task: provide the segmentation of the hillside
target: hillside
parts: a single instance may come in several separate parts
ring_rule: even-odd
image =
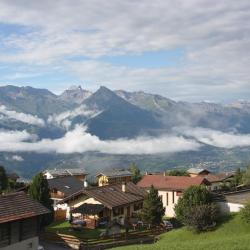
[[[183,250],[235,250],[245,250],[250,249],[250,240],[249,236],[250,232],[250,225],[245,224],[238,215],[234,215],[228,220],[219,225],[217,230],[210,232],[198,234],[193,233],[184,228],[172,231],[161,235],[160,239],[157,243],[150,245],[139,245],[126,247],[116,248],[118,250],[131,250],[136,249],[151,250],[155,249],[160,250],[160,249]]]
[[[0,155],[0,164],[6,166],[9,171],[16,171],[25,178],[29,178],[39,170],[49,167],[65,167],[70,165],[76,167],[84,167],[91,173],[101,169],[127,167],[131,162],[135,162],[142,170],[160,171],[172,168],[187,168],[194,164],[202,163],[204,167],[214,171],[229,170],[244,166],[250,162],[250,106],[248,101],[235,102],[227,105],[206,102],[192,103],[174,101],[162,96],[140,91],[136,92],[129,92],[125,90],[114,91],[102,86],[97,91],[93,93],[78,86],[65,90],[61,95],[57,95],[46,89],[40,89],[29,87],[0,86],[0,131],[2,135],[2,141]],[[76,145],[68,154],[61,153],[58,142],[65,142],[61,147]],[[199,143],[199,151],[192,146],[182,148],[187,144]],[[77,126],[82,128],[82,132],[74,137]],[[157,153],[157,149],[162,149],[163,153]],[[31,147],[32,143],[36,146],[36,150]],[[176,139],[171,143],[167,140]],[[106,149],[110,149],[107,154]]]

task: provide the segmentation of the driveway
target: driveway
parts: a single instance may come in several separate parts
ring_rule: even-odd
[[[67,250],[71,249],[71,248],[64,246],[62,246],[58,244],[54,244],[45,242],[40,242],[40,245],[44,247],[44,250]]]

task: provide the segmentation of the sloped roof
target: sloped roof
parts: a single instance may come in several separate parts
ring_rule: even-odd
[[[216,182],[220,182],[228,179],[234,176],[234,174],[232,173],[220,173],[216,174],[209,174],[204,177],[205,178],[210,182],[212,183]]]
[[[113,170],[107,170],[103,171],[96,175],[97,176],[104,175],[108,177],[119,177],[132,176],[132,173],[130,171],[126,170],[123,170],[115,169]]]
[[[76,208],[72,210],[72,213],[78,213],[90,215],[95,215],[101,212],[102,210],[103,212],[104,206],[101,204],[89,204],[85,203]]]
[[[122,184],[109,185],[98,187],[93,187],[84,189],[83,192],[86,195],[91,198],[92,197],[96,200],[103,204],[105,206],[111,209],[115,207],[123,206],[124,205],[137,202],[139,201],[143,201],[145,196],[147,195],[147,192],[134,184],[135,183],[129,182],[126,185],[126,192],[122,192]]]
[[[24,219],[40,215],[50,213],[50,211],[41,204],[27,196],[24,192],[16,192],[18,193],[13,193],[5,195],[1,195],[0,198],[0,224],[3,223],[17,220]]]
[[[146,175],[136,184],[140,187],[145,188],[150,188],[152,184],[156,189],[169,190],[184,190],[191,186],[195,186],[203,184],[208,185],[210,185],[209,181],[202,177],[197,176],[199,177],[178,176],[173,176],[153,175]]]
[[[88,174],[85,169],[77,168],[69,168],[67,169],[48,169],[44,171],[45,172],[43,173],[48,172],[53,176],[55,177],[59,176],[63,176],[80,175],[86,175]]]
[[[196,168],[191,168],[187,170],[188,173],[193,174],[201,174],[202,172],[206,172],[210,173],[211,172],[206,169]]]
[[[73,176],[67,176],[63,177],[60,177],[46,180],[48,181],[49,188],[50,190],[55,189],[65,194],[65,196],[69,196],[77,192],[81,191],[84,187],[84,183]]]

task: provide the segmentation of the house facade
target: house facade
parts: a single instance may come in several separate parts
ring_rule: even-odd
[[[221,189],[222,185],[225,184],[229,184],[232,180],[234,176],[234,173],[230,172],[212,173],[206,169],[192,168],[191,168],[187,171],[190,177],[203,177],[207,179],[210,183],[210,189],[211,191],[215,191]]]
[[[144,199],[147,194],[145,190],[137,186],[131,182],[127,183],[101,186],[99,187],[92,187],[86,188],[81,192],[75,194],[63,200],[61,203],[67,203],[73,213],[77,214],[81,210],[81,218],[88,219],[94,219],[97,221],[96,226],[99,221],[105,220],[109,222],[116,220],[123,225],[125,218],[129,219],[129,218],[133,217],[133,214],[138,212],[142,207]]]
[[[40,227],[40,216],[51,212],[39,203],[33,200],[26,195],[22,192],[18,192],[0,196],[0,249],[5,250],[38,250],[38,235]]]
[[[58,210],[63,210],[65,214],[65,216],[63,217],[69,218],[69,214],[70,208],[66,203],[61,204],[60,201],[76,193],[80,192],[84,189],[86,185],[86,181],[82,182],[82,181],[77,179],[73,176],[63,176],[65,177],[60,177],[49,179],[48,180],[48,184],[50,191],[50,196],[53,202],[53,206],[55,213],[55,219],[57,216],[57,214],[59,214]]]
[[[165,209],[165,216],[170,217],[174,217],[175,215],[174,208],[178,201],[178,200],[182,195],[183,191],[190,187],[191,186],[196,186],[203,185],[210,186],[210,185],[209,181],[202,177],[175,176],[155,175],[146,175],[136,184],[140,187],[143,188],[148,191],[152,185],[158,190],[158,195],[161,197],[163,205]]]
[[[97,182],[99,187],[100,186],[111,185],[116,184],[120,184],[124,182],[127,183],[131,181],[132,174],[130,171],[126,170],[108,170],[102,172],[97,175],[96,176]]]

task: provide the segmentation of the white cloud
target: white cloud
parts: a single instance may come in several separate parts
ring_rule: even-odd
[[[29,134],[25,131],[0,131],[0,151],[5,152],[25,152],[48,153],[59,153],[63,154],[80,153],[91,151],[110,154],[136,154],[140,155],[147,154],[176,153],[178,152],[199,150],[204,144],[222,148],[230,148],[250,146],[250,134],[245,135],[233,133],[226,133],[204,128],[175,128],[174,134],[168,134],[157,137],[138,137],[134,139],[129,139],[123,138],[115,140],[101,140],[97,137],[86,132],[86,127],[78,125],[73,130],[69,131],[62,137],[58,139],[47,139],[37,140],[37,136]]]
[[[241,134],[230,132],[232,133],[227,133],[210,129],[204,128],[178,128],[177,130],[182,134],[186,135],[187,136],[192,137],[199,142],[202,143],[213,146],[221,148],[228,148],[243,147],[250,146],[250,134]]]
[[[1,113],[5,115],[9,118],[17,120],[22,122],[27,123],[32,125],[41,126],[41,127],[45,125],[45,123],[43,119],[36,117],[38,116],[29,115],[31,114],[20,113],[12,110],[8,110],[4,105],[0,105],[0,113]],[[4,119],[4,117],[1,117],[0,119]]]
[[[86,118],[87,119],[95,116],[99,114],[100,114],[101,111],[95,110],[90,110],[84,105],[80,105],[80,106],[72,110],[66,111],[59,114],[54,114],[49,116],[48,119],[48,123],[54,124],[58,126],[62,126],[64,128],[69,129],[71,125],[71,123],[70,119],[71,119],[79,115],[85,116]]]
[[[51,1],[2,0],[0,4],[0,23],[19,25],[18,31],[0,37],[0,60],[4,62],[25,64],[31,67],[35,65],[59,65],[71,73],[79,72],[80,80],[91,79],[90,84],[106,81],[108,86],[112,88],[120,88],[125,85],[127,89],[132,90],[142,89],[168,95],[180,99],[208,99],[213,100],[245,98],[250,95],[249,85],[250,79],[248,66],[250,62],[249,44],[250,40],[250,4],[248,0],[229,1],[201,0],[178,1],[164,0],[149,1],[111,0],[110,1],[90,0],[78,1],[73,4],[71,0]],[[142,67],[137,69],[104,64],[99,61],[100,56],[106,56],[140,54],[151,51],[170,51],[174,49],[180,49],[184,51],[184,55],[178,64],[168,68],[146,69]],[[82,64],[83,68],[76,68],[75,63],[71,60],[75,55],[78,59],[86,56],[92,60]],[[93,60],[98,62],[93,66]],[[19,72],[20,76],[26,72]],[[37,72],[41,73],[38,68]]]
[[[86,132],[86,127],[77,126],[74,130],[67,132],[64,137],[57,139],[46,139],[30,142],[26,141],[33,138],[35,136],[29,134],[25,131],[20,132],[16,131],[8,132],[0,132],[0,151],[13,152],[26,152],[24,151],[42,153],[61,153],[65,154],[76,153],[83,153],[89,151],[94,151],[111,154],[147,154],[170,153],[193,150],[198,150],[201,145],[193,140],[188,140],[180,136],[179,137],[170,135],[166,135],[158,138],[146,137],[139,137],[135,139],[126,139],[110,140],[104,141]]]
[[[14,161],[16,161],[20,162],[24,161],[23,157],[18,155],[14,155],[10,158]]]

